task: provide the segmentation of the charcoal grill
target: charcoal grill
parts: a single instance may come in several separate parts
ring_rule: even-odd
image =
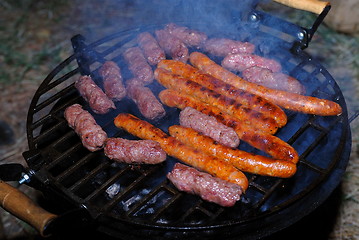
[[[337,102],[343,109],[343,113],[339,116],[324,117],[287,111],[288,124],[278,131],[276,135],[293,146],[300,155],[297,174],[289,180],[248,174],[249,187],[246,193],[234,207],[226,208],[203,201],[199,197],[179,192],[166,178],[166,173],[172,169],[176,159],[168,158],[166,162],[153,166],[133,166],[114,162],[105,157],[102,151],[92,153],[86,150],[73,130],[69,128],[63,116],[65,108],[75,103],[79,103],[92,113],[96,120],[107,133],[109,137],[121,137],[134,139],[134,137],[116,128],[112,122],[119,112],[128,112],[141,117],[134,103],[126,99],[116,104],[117,109],[105,115],[94,114],[75,89],[74,82],[80,75],[90,75],[101,87],[101,79],[98,74],[98,68],[107,60],[115,61],[121,68],[125,79],[129,79],[130,74],[122,58],[122,54],[125,49],[136,44],[135,38],[140,33],[146,31],[152,32],[165,26],[160,24],[144,26],[115,33],[92,43],[88,43],[84,36],[78,35],[71,39],[75,53],[57,66],[46,78],[39,87],[30,105],[27,122],[27,134],[29,150],[23,154],[29,166],[19,181],[42,191],[48,200],[56,205],[55,213],[60,215],[48,224],[43,234],[56,232],[58,226],[69,227],[91,226],[100,232],[113,237],[127,239],[143,239],[143,237],[158,239],[197,239],[223,237],[233,239],[239,236],[243,239],[255,239],[269,235],[291,225],[311,212],[323,202],[338,185],[347,165],[351,148],[351,134],[345,100],[336,82],[324,67],[304,51],[317,28],[329,10],[329,5],[319,15],[312,28],[306,29],[273,16],[254,8],[249,11],[241,12],[230,30],[224,32],[222,26],[214,27],[198,22],[181,22],[177,23],[208,33],[209,37],[229,37],[257,44],[257,54],[273,58],[281,62],[285,72],[301,81],[307,87],[307,94]],[[177,124],[179,110],[172,108],[166,108],[167,114],[165,118],[151,123],[165,131],[170,125]],[[240,149],[259,154],[265,154],[241,142]],[[150,87],[156,94],[162,89],[159,84],[153,83]]]

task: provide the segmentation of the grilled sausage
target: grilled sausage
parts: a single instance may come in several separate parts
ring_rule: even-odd
[[[198,111],[190,107],[185,107],[180,113],[179,117],[179,121],[182,126],[189,127],[213,139],[220,144],[230,147],[234,148],[238,147],[240,141],[238,136],[234,130],[217,121],[213,116],[209,116]]]
[[[90,107],[95,113],[99,114],[103,114],[108,113],[111,109],[115,109],[116,108],[113,101],[102,91],[102,89],[97,86],[94,82],[90,76],[80,76],[78,80],[75,82],[75,86],[78,90],[81,96],[88,102]]]
[[[221,64],[223,67],[232,71],[242,71],[246,69],[251,67],[256,66],[269,69],[273,72],[277,72],[281,71],[281,64],[276,61],[272,59],[265,58],[257,55],[251,54],[245,54],[240,53],[236,54],[230,54],[225,57],[222,61]]]
[[[188,49],[182,41],[176,37],[172,35],[166,30],[158,30],[156,31],[155,32],[156,38],[159,44],[166,54],[168,54],[172,59],[177,60],[184,62],[187,62],[189,58],[189,51]]]
[[[171,24],[167,24],[165,28],[168,32],[182,41],[189,47],[195,47],[199,48],[206,40],[207,39],[207,35],[203,33],[183,26],[179,26],[173,23],[169,23]]]
[[[131,164],[157,164],[162,162],[166,160],[166,153],[163,151],[158,142],[151,140],[129,140],[121,138],[108,138],[105,143],[104,154],[111,159],[119,162],[123,162]]]
[[[133,80],[129,80],[127,85],[127,89],[128,95],[136,104],[139,110],[144,117],[153,120],[162,118],[166,114],[165,110],[162,105],[153,93],[150,88],[144,86],[138,83],[138,81]]]
[[[106,132],[98,125],[92,115],[87,111],[83,109],[81,105],[77,104],[73,104],[65,109],[64,116],[67,121],[69,125],[77,134],[81,139],[82,144],[90,151],[95,151],[100,150],[103,146],[107,136]]]
[[[201,151],[205,152],[221,159],[225,159],[226,160],[242,171],[261,175],[285,178],[293,176],[296,171],[296,164],[289,161],[275,159],[271,159],[267,157],[250,153],[218,144],[212,139],[199,133],[193,129],[180,126],[170,126],[169,131],[170,135],[187,144]]]
[[[139,46],[142,50],[144,54],[145,57],[150,65],[154,65],[158,64],[161,60],[165,59],[165,53],[161,47],[159,45],[156,39],[148,32],[144,32],[140,34],[139,34],[137,38],[137,41]]]
[[[203,47],[204,51],[210,54],[217,56],[224,57],[228,55],[228,54],[243,53],[249,54],[253,53],[255,49],[255,45],[251,43],[247,42],[243,42],[225,38],[211,38],[213,39],[209,39],[204,43]]]
[[[190,55],[190,60],[192,64],[201,70],[234,86],[262,97],[286,109],[299,112],[324,116],[335,115],[341,114],[342,110],[339,104],[329,100],[308,96],[304,96],[299,94],[291,93],[285,91],[270,89],[244,80],[238,76],[218,65],[202,53],[195,52]]]
[[[234,205],[240,198],[242,191],[241,187],[237,185],[212,176],[210,174],[201,172],[193,168],[180,163],[176,163],[172,171],[167,174],[167,178],[180,190],[192,194],[196,194],[206,201],[213,202],[222,206],[226,207],[230,207]]]
[[[195,97],[199,99],[204,102],[208,103],[215,106],[219,108],[223,111],[236,117],[243,121],[244,123],[253,125],[254,127],[268,132],[274,133],[278,130],[278,125],[276,121],[272,118],[266,117],[262,113],[255,111],[248,107],[243,106],[242,104],[238,103],[233,99],[226,97],[195,82],[174,74],[164,69],[158,68],[155,71],[155,76],[156,80],[167,88],[173,89]]]
[[[207,74],[204,74],[197,69],[188,64],[183,63],[178,61],[170,60],[162,60],[157,66],[158,68],[162,68],[170,71],[175,74],[180,75],[191,80],[196,82],[227,97],[235,99],[237,102],[249,107],[254,110],[262,113],[266,116],[274,119],[280,127],[284,126],[287,122],[287,116],[281,108],[274,104],[268,101],[263,98],[248,92],[244,91],[222,81]]]
[[[121,113],[115,118],[114,122],[116,126],[123,129],[131,134],[143,139],[158,141],[163,150],[169,155],[176,158],[185,163],[219,178],[239,185],[244,192],[248,186],[248,180],[244,174],[229,163],[206,154],[186,145],[172,137],[167,135],[166,133],[147,122],[139,119],[131,114]]]
[[[141,50],[139,47],[134,47],[127,49],[123,54],[124,59],[127,63],[129,69],[132,73],[134,77],[144,82],[144,84],[149,84],[153,82],[153,71],[151,67],[148,63]]]
[[[99,70],[99,74],[103,79],[103,85],[105,93],[108,97],[114,101],[119,101],[125,97],[126,95],[126,90],[124,86],[122,77],[120,69],[116,63],[112,61],[106,61],[101,67]]]
[[[275,159],[280,159],[290,161],[294,163],[298,163],[299,157],[294,148],[279,138],[270,134],[260,131],[254,130],[253,127],[243,123],[231,116],[223,112],[217,108],[204,103],[188,95],[176,92],[176,91],[167,89],[160,92],[159,97],[164,104],[170,107],[176,107],[182,109],[186,107],[191,107],[201,112],[210,116],[214,116],[217,120],[225,125],[234,129],[240,139],[246,142],[252,146],[270,155]]]
[[[275,73],[268,69],[254,66],[246,69],[242,72],[243,78],[248,81],[270,88],[280,90],[286,91],[298,94],[304,94],[305,90],[304,86],[296,79],[292,77],[282,73],[278,72]]]

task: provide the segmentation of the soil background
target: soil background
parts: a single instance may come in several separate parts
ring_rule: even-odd
[[[16,162],[27,166],[21,154],[27,149],[26,129],[26,116],[31,99],[39,85],[51,70],[65,59],[72,54],[70,38],[78,33],[84,35],[89,42],[99,39],[109,34],[146,22],[144,3],[158,4],[162,1],[120,0],[89,1],[69,0],[48,1],[44,0],[20,0],[16,1],[6,0],[0,0],[0,97],[1,101],[0,110],[0,164]],[[359,109],[359,34],[346,34],[338,32],[322,23],[306,51],[325,66],[340,86],[346,99],[350,117]],[[328,208],[324,211],[335,211],[333,223],[330,227],[328,239],[359,239],[359,122],[358,118],[351,122],[352,134],[352,152],[346,173],[339,188],[336,192],[339,200],[338,208],[334,209]],[[37,234],[30,226],[0,209],[0,239],[25,239],[38,238]],[[305,27],[310,26],[315,19],[314,15],[302,11],[294,10],[274,3],[266,4],[262,6],[265,10]],[[16,183],[11,183],[36,200],[38,193],[25,185],[20,186]],[[152,17],[153,22],[161,21],[162,16],[158,15]],[[232,0],[226,3],[233,4],[233,8],[240,7]]]

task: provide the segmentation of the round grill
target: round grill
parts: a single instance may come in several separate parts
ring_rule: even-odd
[[[288,25],[288,32],[271,28],[272,22],[262,17],[263,21],[250,22],[236,25],[236,39],[256,43],[258,47],[256,54],[272,57],[281,63],[285,72],[301,81],[306,86],[308,95],[331,100],[340,104],[344,112],[339,116],[322,117],[287,111],[288,124],[278,131],[276,135],[293,146],[300,155],[297,174],[289,180],[248,174],[249,188],[242,198],[234,207],[226,208],[203,201],[199,197],[179,192],[166,178],[166,173],[172,169],[176,159],[168,158],[166,162],[153,166],[133,166],[125,164],[115,163],[104,156],[103,151],[91,153],[84,148],[76,134],[67,124],[63,116],[65,108],[75,103],[79,103],[92,113],[96,120],[107,133],[109,137],[120,137],[134,139],[134,137],[116,128],[112,122],[119,112],[126,112],[142,117],[132,101],[126,100],[116,103],[117,109],[105,115],[95,115],[79,95],[73,84],[81,74],[90,74],[101,87],[101,79],[96,71],[107,60],[116,61],[122,70],[124,79],[129,79],[130,74],[122,58],[122,54],[125,49],[135,45],[138,33],[160,29],[163,25],[149,26],[119,32],[90,44],[81,36],[75,36],[72,40],[75,53],[53,70],[43,82],[35,94],[29,110],[27,127],[30,152],[27,162],[34,173],[33,177],[41,183],[40,190],[49,192],[54,201],[59,201],[58,196],[71,206],[77,208],[85,208],[96,221],[98,229],[116,237],[124,237],[129,235],[140,238],[149,235],[162,239],[178,237],[182,239],[209,236],[225,236],[229,239],[238,235],[244,238],[258,238],[287,227],[312,211],[325,200],[338,184],[347,164],[351,147],[351,137],[345,101],[340,89],[325,68],[299,48],[292,48],[296,39],[292,25]],[[166,108],[167,114],[165,118],[151,123],[167,132],[168,127],[178,123],[178,109]],[[211,37],[233,37],[233,31],[223,33],[223,29],[210,29],[201,24],[191,23],[189,27],[205,32]],[[259,154],[263,153],[242,142],[239,149]],[[158,83],[153,83],[150,87],[156,94],[163,89]],[[271,44],[263,44],[262,39],[269,39]]]

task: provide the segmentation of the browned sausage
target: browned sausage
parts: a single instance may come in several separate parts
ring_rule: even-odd
[[[139,34],[137,38],[138,43],[143,52],[145,57],[150,65],[154,65],[158,64],[161,60],[165,59],[165,54],[164,50],[160,47],[156,39],[148,32],[144,32],[140,34]]]
[[[210,137],[220,144],[233,148],[238,147],[240,141],[238,136],[235,131],[231,128],[217,121],[213,116],[209,116],[198,111],[190,107],[185,107],[180,113],[179,117],[179,121],[182,126],[189,127],[197,131],[206,136]]]
[[[188,46],[191,47],[199,47],[206,41],[207,37],[207,35],[203,33],[183,26],[179,26],[173,23],[169,23],[171,24],[167,24],[165,28],[168,32],[182,41]]]
[[[95,113],[99,114],[103,114],[108,113],[111,109],[115,109],[116,108],[113,101],[96,85],[90,76],[80,76],[78,80],[75,82],[75,86],[78,90],[81,96],[88,102],[90,107]]]
[[[267,88],[247,81],[220,66],[203,54],[198,52],[193,52],[190,56],[190,60],[192,64],[201,70],[234,86],[262,97],[284,108],[305,113],[325,116],[332,115],[339,115],[342,111],[340,105],[332,101],[309,96],[305,96],[284,91]]]
[[[134,77],[140,80],[145,84],[149,84],[153,82],[153,71],[151,67],[148,63],[141,50],[139,47],[134,47],[127,49],[123,54],[123,56],[127,64],[129,69],[132,73]]]
[[[248,180],[244,174],[232,165],[224,161],[206,154],[186,145],[172,137],[167,135],[166,133],[147,122],[140,119],[130,114],[122,113],[115,118],[114,123],[116,126],[123,129],[131,134],[143,139],[152,140],[159,142],[163,150],[169,155],[176,158],[185,163],[219,178],[239,185],[244,192],[248,186]]]
[[[246,172],[262,175],[286,178],[293,176],[296,171],[296,165],[289,161],[268,158],[264,156],[258,155],[235,149],[218,144],[212,139],[199,133],[193,129],[175,125],[168,128],[170,135],[187,144],[201,151],[205,152],[221,159],[225,159],[239,169]]]
[[[127,81],[127,89],[128,95],[136,104],[139,110],[144,117],[151,120],[159,119],[165,116],[165,110],[162,105],[153,93],[150,88],[144,86],[139,83],[138,81],[134,80],[131,80]]]
[[[183,62],[187,62],[189,58],[189,51],[188,49],[182,41],[176,37],[172,35],[166,30],[159,30],[155,31],[156,38],[159,44],[163,50],[175,60],[178,60]]]
[[[166,153],[163,151],[158,142],[151,140],[131,140],[120,138],[108,138],[105,142],[104,153],[107,157],[111,159],[119,162],[123,162],[131,164],[135,163],[138,164],[157,164],[162,162],[166,160]]]
[[[276,121],[272,118],[266,117],[262,113],[255,111],[250,108],[238,103],[233,99],[224,96],[197,83],[182,77],[174,74],[164,69],[158,68],[155,71],[155,76],[156,80],[167,88],[173,89],[195,97],[206,103],[210,104],[219,108],[223,111],[236,117],[244,122],[244,123],[252,125],[256,128],[272,133],[275,133],[279,127]]]
[[[67,107],[64,113],[64,116],[68,123],[70,127],[74,129],[74,130],[81,139],[83,146],[89,150],[93,152],[94,151],[100,150],[103,146],[107,137],[106,133],[96,122],[92,115],[87,111],[83,109],[81,105],[77,104],[74,104],[68,107]]]
[[[184,191],[191,194],[196,194],[206,201],[213,202],[222,206],[227,207],[233,206],[240,198],[242,191],[241,187],[236,184],[228,182],[218,178],[214,177],[207,173],[201,172],[193,168],[177,162],[171,172],[167,174],[167,178],[181,191]]]
[[[305,94],[305,87],[296,79],[288,75],[278,72],[275,73],[268,69],[254,66],[243,71],[242,74],[243,78],[246,80],[269,88],[286,91],[299,94]]]
[[[222,60],[221,65],[225,68],[234,71],[242,71],[246,69],[251,67],[256,66],[268,69],[272,71],[273,72],[280,72],[281,70],[281,64],[275,60],[267,58],[252,54],[248,54],[238,53],[236,54],[230,54],[228,55]]]
[[[103,84],[104,90],[106,95],[114,101],[119,101],[125,97],[126,95],[126,90],[124,86],[122,77],[120,69],[116,63],[112,61],[107,61],[100,67],[99,72],[100,75],[103,79]]]
[[[284,126],[287,122],[287,117],[283,110],[279,107],[263,98],[243,90],[237,88],[220,80],[202,72],[188,64],[173,60],[162,60],[157,66],[158,68],[162,68],[170,71],[175,74],[180,75],[191,80],[196,82],[227,97],[235,99],[237,102],[249,107],[254,110],[262,113],[268,117],[274,118],[280,127]]]
[[[270,134],[260,131],[255,131],[251,125],[244,124],[237,119],[223,112],[219,109],[210,105],[204,103],[188,95],[176,92],[176,91],[167,89],[160,92],[159,97],[164,104],[170,107],[176,107],[182,109],[189,106],[201,112],[210,116],[214,116],[218,121],[229,127],[233,128],[236,132],[239,138],[254,147],[267,153],[275,159],[280,159],[290,161],[294,163],[298,162],[299,158],[298,154],[293,147],[279,138]]]
[[[243,42],[230,39],[222,38],[211,38],[213,39],[209,39],[204,43],[203,47],[204,51],[208,52],[210,54],[217,56],[224,57],[228,55],[228,54],[241,53],[245,53],[250,54],[254,52],[255,48],[255,46],[251,43],[247,42]]]

